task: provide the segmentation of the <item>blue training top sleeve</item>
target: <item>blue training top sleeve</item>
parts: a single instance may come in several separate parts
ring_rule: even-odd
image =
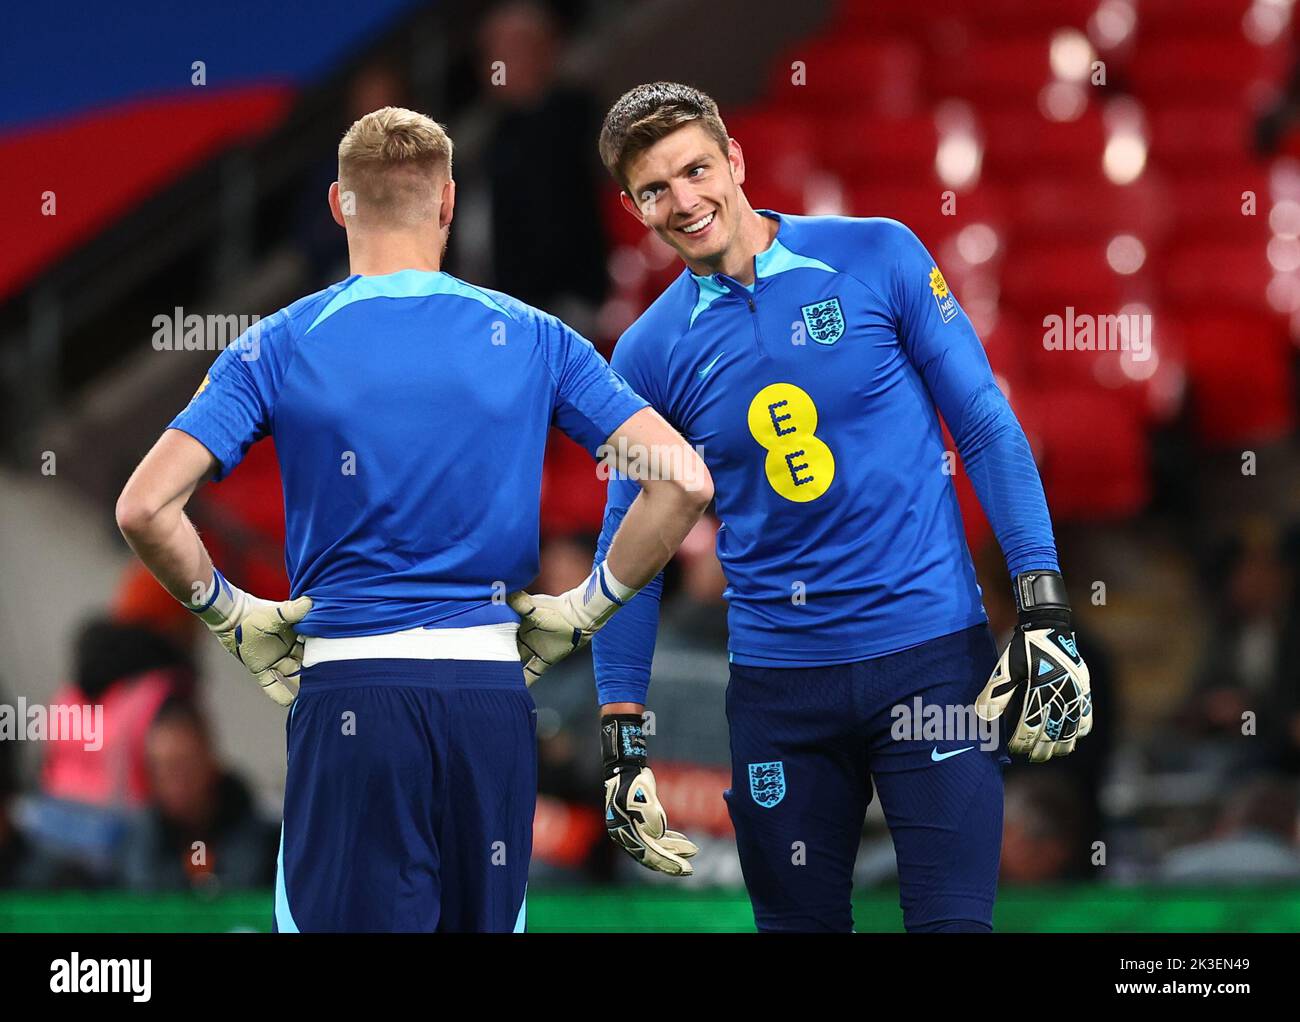
[[[955,300],[931,255],[911,231],[899,224],[901,230],[891,283],[901,342],[948,425],[981,504],[997,538],[1012,577],[1032,569],[1059,570],[1050,517],[1038,470],[1024,431],[995,381],[983,348],[968,317]]]
[[[288,341],[288,313],[281,311],[256,322],[218,355],[189,404],[167,426],[187,433],[205,446],[219,463],[212,480],[220,481],[238,465],[251,445],[270,432],[277,395],[293,350]]]
[[[592,645],[598,700],[602,704],[621,702],[644,703],[649,685],[658,625],[663,576],[661,572],[612,617],[593,638]],[[607,502],[596,554],[596,564],[606,557],[612,538],[641,488],[635,481],[613,473],[608,481]],[[612,364],[637,390],[654,400],[654,388],[650,387],[632,355],[633,347],[624,341],[615,348]]]
[[[552,423],[596,458],[598,449],[625,421],[648,404],[609,365],[590,342],[553,316],[542,315],[539,324],[539,331],[546,359],[557,384]]]

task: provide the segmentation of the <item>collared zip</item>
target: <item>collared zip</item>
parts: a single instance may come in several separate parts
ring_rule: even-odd
[[[758,324],[756,306],[752,293],[733,279],[723,274],[717,274],[715,279],[719,280],[733,292],[746,301],[750,313],[756,350],[759,355],[763,355],[763,346]]]

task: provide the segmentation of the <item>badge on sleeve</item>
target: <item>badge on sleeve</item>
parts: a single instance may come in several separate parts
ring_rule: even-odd
[[[958,307],[940,270],[936,266],[931,269],[929,277],[929,286],[940,312],[942,322],[947,323],[957,315]]]

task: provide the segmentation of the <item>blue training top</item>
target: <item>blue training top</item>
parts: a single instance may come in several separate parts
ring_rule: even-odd
[[[539,505],[544,448],[552,423],[592,453],[645,403],[614,373],[591,344],[555,318],[501,293],[474,287],[446,273],[405,270],[375,277],[354,275],[259,322],[219,355],[191,403],[169,424],[200,441],[218,461],[216,480],[233,470],[256,439],[273,435],[282,475],[286,515],[286,566],[293,596],[310,595],[315,605],[297,629],[307,636],[336,637],[378,634],[422,626],[457,627],[518,620],[501,595],[527,585],[538,573]]]
[[[805,667],[852,662],[900,650],[986,620],[965,539],[938,415],[943,414],[1013,574],[1030,569],[1059,570],[1046,502],[1028,441],[992,375],[982,344],[928,252],[908,228],[892,219],[791,216],[760,210],[779,224],[775,240],[755,260],[756,283],[749,288],[724,275],[698,276],[687,269],[621,337],[611,362],[616,371],[700,450],[714,478],[718,518],[717,553],[728,580],[730,655],[734,663],[774,667]],[[609,621],[593,642],[600,701],[644,701],[654,646],[662,575]],[[610,481],[599,559],[637,491],[636,483],[616,477]]]

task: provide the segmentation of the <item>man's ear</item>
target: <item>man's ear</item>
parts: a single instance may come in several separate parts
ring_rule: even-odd
[[[449,179],[443,186],[440,198],[439,221],[439,229],[448,228],[453,220],[455,200],[455,183],[453,179]]]
[[[626,191],[620,191],[620,202],[623,208],[630,214],[643,226],[647,226],[645,219],[636,203]]]
[[[729,138],[727,158],[732,170],[733,178],[737,185],[743,185],[745,180],[745,163],[742,149],[739,143],[733,138]]]
[[[339,226],[346,227],[346,223],[341,206],[340,197],[339,182],[335,181],[331,183],[328,194],[328,202],[333,218]]]

